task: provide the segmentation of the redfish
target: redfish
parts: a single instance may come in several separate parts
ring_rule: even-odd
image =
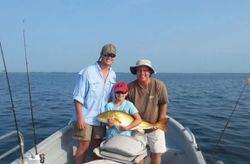
[[[128,126],[134,120],[133,116],[132,116],[125,112],[116,110],[111,110],[113,111],[109,111],[101,113],[98,116],[97,114],[97,118],[100,122],[107,123],[108,121],[108,119],[113,119],[116,126]],[[152,128],[160,129],[164,131],[166,131],[166,118],[159,121],[160,122],[152,123],[148,123],[150,122],[143,121],[137,126],[131,129],[132,130],[136,130],[141,131],[147,129],[154,129]]]

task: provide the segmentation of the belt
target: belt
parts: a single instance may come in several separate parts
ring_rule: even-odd
[[[144,133],[150,133],[155,131],[156,130],[158,129],[146,129],[145,128]]]

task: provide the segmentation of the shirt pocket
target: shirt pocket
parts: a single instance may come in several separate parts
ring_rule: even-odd
[[[111,92],[115,83],[116,83],[115,79],[108,79],[110,80],[106,81],[106,86],[105,86],[108,92]]]
[[[101,90],[102,92],[102,87],[100,82],[98,81],[97,81],[91,80],[93,81],[89,81],[89,91],[88,96],[91,96],[92,98],[95,97],[95,98],[99,95],[100,95]]]
[[[112,100],[114,97],[114,93],[112,91],[113,87],[116,82],[114,79],[110,79],[106,81],[105,85],[105,89],[104,93],[105,91],[104,97],[105,95],[105,100],[108,101]]]

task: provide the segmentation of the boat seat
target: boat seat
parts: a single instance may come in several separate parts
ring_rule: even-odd
[[[116,161],[122,163],[137,163],[143,159],[147,156],[147,148],[139,141],[134,138],[129,136],[120,135],[116,135],[111,138],[101,143],[100,147],[94,149],[93,151],[96,155],[105,159]]]
[[[98,159],[100,160],[95,160],[88,162],[82,164],[121,164],[119,163],[111,160],[105,159]]]

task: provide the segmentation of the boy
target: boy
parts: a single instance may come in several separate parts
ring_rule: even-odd
[[[105,111],[118,110],[123,111],[133,116],[134,118],[133,122],[132,122],[127,126],[125,127],[121,126],[117,127],[114,125],[114,121],[113,119],[109,119],[107,125],[108,127],[106,133],[107,138],[109,138],[113,136],[114,135],[119,134],[124,135],[131,136],[131,132],[130,129],[139,125],[142,121],[137,109],[136,108],[131,102],[125,99],[128,94],[128,85],[124,82],[117,82],[114,86],[115,97],[115,101],[113,102],[108,103],[105,107]]]

